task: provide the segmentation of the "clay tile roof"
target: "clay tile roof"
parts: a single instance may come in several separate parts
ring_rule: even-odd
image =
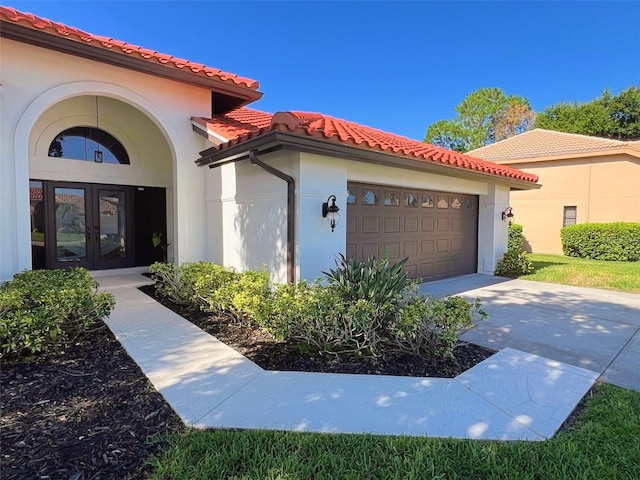
[[[452,151],[345,120],[318,113],[300,112],[278,112],[274,115],[246,108],[240,108],[223,115],[217,115],[210,119],[194,119],[213,131],[230,140],[218,146],[219,151],[272,131],[286,131],[309,137],[408,158],[504,177],[536,184],[538,177],[507,166],[497,164]]]
[[[609,150],[617,150],[625,148],[629,148],[640,151],[640,141],[622,141],[582,135],[539,129],[538,128],[472,151],[468,153],[487,160],[497,161],[527,158],[561,156],[594,152],[605,152]]]
[[[23,26],[31,29],[66,38],[73,41],[91,45],[96,48],[110,50],[121,54],[159,64],[172,68],[188,71],[194,74],[237,85],[256,91],[259,85],[257,81],[226,72],[165,54],[107,37],[91,34],[72,27],[30,14],[21,12],[10,7],[0,6],[0,20]]]
[[[236,138],[252,133],[257,133],[261,130],[270,126],[273,115],[265,112],[243,107],[231,111],[224,115],[218,115],[210,119],[202,117],[192,117],[193,120],[204,127],[230,140]]]

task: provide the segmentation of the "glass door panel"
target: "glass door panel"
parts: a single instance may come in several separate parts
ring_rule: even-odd
[[[100,258],[104,260],[115,259],[123,259],[127,257],[126,210],[126,196],[124,191],[119,191],[99,190],[98,195],[99,219],[99,229]]]
[[[45,223],[46,239],[46,268],[84,267],[91,270],[129,267],[135,264],[135,242],[133,237],[132,188],[127,186],[104,185],[81,183],[49,182],[43,181],[46,219]],[[35,216],[37,206],[38,184],[33,181],[32,192],[32,207]],[[32,243],[40,238],[35,231],[32,235]]]
[[[66,263],[82,263],[87,261],[87,252],[86,193],[85,188],[67,188],[55,187],[54,192],[55,234],[55,261]]]

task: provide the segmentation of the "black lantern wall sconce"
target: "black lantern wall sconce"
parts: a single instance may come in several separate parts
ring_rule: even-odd
[[[514,215],[512,207],[507,207],[502,213],[502,221],[508,220],[510,226],[513,222]]]
[[[94,162],[97,163],[103,163],[103,153],[100,148],[100,143],[99,141],[95,143],[97,143],[97,147],[98,149],[94,151]],[[99,116],[98,101],[98,97],[97,95],[95,99],[96,109],[96,134],[98,134],[99,130]]]
[[[336,195],[330,195],[327,200],[327,202],[322,203],[322,214],[323,218],[326,218],[331,228],[332,233],[333,232],[340,219],[339,208],[336,204]]]

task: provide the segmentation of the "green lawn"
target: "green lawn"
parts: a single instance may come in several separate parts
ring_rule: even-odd
[[[558,480],[573,479],[640,479],[640,393],[608,385],[598,385],[577,424],[569,431],[564,432],[545,442],[498,442],[424,438],[244,431],[190,432],[170,439],[170,446],[161,459],[152,460],[154,470],[151,479],[311,479],[532,479]]]
[[[532,254],[535,269],[534,273],[520,277],[522,279],[586,287],[598,288],[628,292],[640,293],[640,262],[616,262],[582,259],[558,255]]]

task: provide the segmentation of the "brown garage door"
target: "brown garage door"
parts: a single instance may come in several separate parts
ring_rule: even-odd
[[[354,183],[348,183],[349,196],[347,203],[347,256],[363,259],[373,256],[380,258],[387,257],[393,264],[408,256],[406,268],[412,278],[420,278],[426,281],[477,272],[477,240],[478,196]]]

